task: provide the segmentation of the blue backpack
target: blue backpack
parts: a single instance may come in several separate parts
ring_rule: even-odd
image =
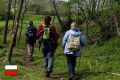
[[[36,31],[35,27],[28,27],[27,30],[27,37],[29,42],[34,42],[36,39]]]

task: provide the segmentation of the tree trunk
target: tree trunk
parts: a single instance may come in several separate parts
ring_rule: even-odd
[[[86,29],[86,34],[88,39],[92,44],[93,42],[90,37],[89,34],[89,28],[88,24],[89,26],[87,16],[84,9],[79,5],[78,4],[78,9],[79,7],[85,17]]]
[[[78,8],[77,11],[78,16],[77,14],[77,21],[79,25],[79,19],[80,21],[79,17],[80,13],[79,9],[79,5],[80,5],[78,1],[77,6]]]
[[[115,15],[116,14],[113,14],[114,20],[116,27],[117,31],[116,29],[117,33],[117,35],[120,36],[120,30],[117,19]]]
[[[96,3],[96,14],[98,15],[99,14],[100,4],[101,0],[97,0]]]
[[[55,3],[55,0],[52,0],[52,4],[53,4],[56,15],[61,27],[63,26],[63,24],[61,19],[57,10],[57,7]]]
[[[65,6],[66,15],[68,19],[68,20],[72,20],[71,15],[71,7],[69,6],[72,6],[68,3],[66,3],[68,4],[64,3],[66,7]]]
[[[28,2],[30,1],[25,0],[25,6],[22,16],[21,21],[20,32],[18,38],[18,46],[19,44],[21,39],[21,35],[23,26],[23,22],[24,18],[27,8]]]
[[[9,0],[7,12],[6,16],[6,20],[5,24],[4,33],[3,44],[6,44],[7,42],[7,36],[8,26],[10,13],[12,0]]]
[[[22,8],[24,1],[25,0],[21,0],[20,3],[17,14],[15,20],[15,26],[14,24],[15,28],[15,31],[12,38],[12,43],[11,41],[10,47],[8,51],[7,56],[5,62],[9,64],[11,64],[11,61],[13,48],[15,46],[17,34],[18,29],[19,25],[20,13],[21,15]]]
[[[15,21],[16,11],[17,13],[16,8],[17,0],[15,0],[14,7],[14,18],[12,28],[11,33],[13,33],[14,23]]]

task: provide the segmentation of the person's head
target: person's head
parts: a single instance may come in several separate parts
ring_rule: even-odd
[[[72,21],[71,26],[71,28],[77,28],[77,22],[76,21]]]
[[[50,16],[46,16],[44,20],[45,21],[45,25],[50,25],[51,19],[51,17]]]
[[[33,25],[33,21],[29,21],[29,25],[32,26]]]

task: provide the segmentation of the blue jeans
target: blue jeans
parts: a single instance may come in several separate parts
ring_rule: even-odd
[[[54,71],[53,70],[53,66],[54,58],[55,49],[52,49],[52,47],[48,45],[49,43],[46,45],[44,44],[42,47],[43,56],[44,60],[44,65],[45,71],[50,72]]]
[[[30,42],[28,45],[27,43],[27,53],[29,60],[33,60],[33,56],[34,48],[34,43],[31,44]]]
[[[76,56],[75,56],[71,54],[68,54],[66,55],[67,59],[68,70],[69,76],[71,76],[75,75],[75,71],[76,61]]]

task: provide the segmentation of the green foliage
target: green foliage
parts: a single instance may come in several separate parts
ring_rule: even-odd
[[[1,7],[3,8],[0,8],[0,20],[6,19],[5,18],[6,12],[6,8],[5,7]],[[3,4],[2,2],[0,5]]]
[[[115,5],[113,8],[114,13],[117,17],[117,20],[119,24],[118,24],[120,27],[120,15],[119,17],[120,13],[120,5]]]
[[[100,31],[100,26],[94,22],[92,20],[91,23],[89,25],[89,30],[88,30],[89,32],[89,36],[96,38],[98,35],[97,33],[101,32]]]
[[[0,21],[2,21],[6,19],[7,8],[8,2],[7,0],[0,0]],[[15,18],[14,17],[12,12],[10,12],[9,17],[11,19]]]
[[[119,39],[120,41],[120,37],[114,37],[113,39],[109,40],[109,41],[104,43],[103,45],[94,47],[87,49],[86,48],[84,49],[81,57],[82,57],[81,64],[83,67],[81,73],[82,74],[83,74],[86,80],[96,80],[113,79],[118,80],[119,78],[119,76],[113,75],[108,73],[119,73],[120,69],[119,71],[120,64],[119,66],[119,57],[120,59],[119,53],[120,51],[119,46],[120,48],[119,44],[120,45]],[[88,69],[83,71],[83,69],[86,65],[89,65],[85,68]]]
[[[97,46],[89,51],[88,50],[89,54],[93,55],[104,56],[106,54],[111,55],[118,54],[120,50],[119,48],[120,46],[119,47],[120,44],[119,39],[120,41],[120,37],[116,37],[111,40],[107,42],[106,42],[100,46]],[[100,54],[97,53],[98,51],[99,53]],[[96,51],[97,51],[97,52],[96,53]]]

